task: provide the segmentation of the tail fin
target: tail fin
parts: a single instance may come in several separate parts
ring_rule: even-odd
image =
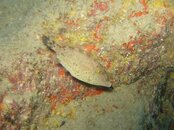
[[[52,51],[55,52],[55,49],[54,51],[55,47],[55,42],[50,40],[50,38],[44,35],[42,37],[42,41],[47,48]]]

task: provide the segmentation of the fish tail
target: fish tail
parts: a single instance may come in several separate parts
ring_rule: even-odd
[[[52,51],[55,52],[55,48],[54,50],[55,46],[55,42],[51,40],[50,39],[50,38],[44,35],[42,37],[42,41],[47,48]]]

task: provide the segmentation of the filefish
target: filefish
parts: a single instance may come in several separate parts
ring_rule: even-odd
[[[42,41],[47,47],[47,48],[55,53],[59,62],[71,75],[72,76],[77,79],[88,84],[90,84],[96,86],[107,87],[111,87],[111,82],[110,82],[106,73],[103,67],[96,61],[92,58],[90,57],[81,50],[79,48],[75,48],[66,46],[61,46],[57,44],[48,37],[46,36],[42,36]]]

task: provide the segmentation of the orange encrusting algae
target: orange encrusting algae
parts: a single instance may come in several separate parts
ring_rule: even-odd
[[[87,52],[98,51],[99,49],[95,46],[97,45],[92,44],[88,44],[83,46],[83,50]]]
[[[72,86],[72,88],[70,88],[70,89],[65,86],[63,86],[59,88],[60,90],[59,95],[52,95],[49,97],[48,97],[52,110],[56,109],[58,106],[62,104],[66,104],[73,100],[78,99],[78,98],[82,99],[88,96],[93,96],[102,94],[105,91],[101,89],[87,88],[87,89],[82,87],[85,87],[83,86],[82,86],[79,84],[76,85]]]
[[[64,23],[69,26],[74,27],[75,27],[79,26],[78,21],[78,19],[69,19],[64,22]]]
[[[143,6],[145,11],[147,10],[148,6],[147,7],[148,1],[146,0],[140,0],[140,2]]]
[[[132,51],[134,50],[134,46],[140,44],[144,43],[143,42],[143,38],[140,37],[139,39],[130,41],[127,43],[125,43],[122,45],[124,48],[129,50]]]
[[[16,69],[16,73],[12,73],[8,75],[8,79],[9,81],[12,85],[11,90],[15,93],[27,91],[27,92],[31,91],[29,90],[30,88],[32,92],[40,88],[41,87],[43,92],[43,96],[42,94],[43,99],[47,99],[45,101],[49,102],[51,109],[52,110],[53,110],[57,109],[59,105],[64,104],[66,104],[73,100],[80,99],[82,99],[88,96],[92,96],[101,94],[105,91],[104,90],[96,88],[90,87],[86,84],[86,85],[82,84],[75,79],[68,73],[66,73],[66,70],[60,65],[58,65],[54,62],[52,57],[49,57],[49,60],[46,62],[44,62],[44,68],[42,64],[38,67],[40,68],[35,67],[32,67],[32,63],[26,62],[21,60],[18,64],[15,64]],[[30,75],[25,74],[28,72],[22,71],[23,70],[27,70],[26,67],[30,67],[31,71]],[[0,103],[0,110],[2,110],[3,106],[4,105]],[[36,72],[35,68],[37,68],[37,74]],[[96,47],[92,47],[93,49]],[[42,84],[39,83],[42,82]]]
[[[104,26],[103,22],[98,22],[100,23],[97,23],[93,31],[93,39],[98,42],[101,41],[102,41],[103,37],[101,34],[101,31]]]
[[[93,96],[102,94],[104,91],[101,89],[96,90],[98,89],[91,89],[88,91],[86,91],[86,94],[85,92],[83,98],[89,96]]]
[[[57,102],[56,104],[58,96],[56,95],[52,95],[49,97],[49,101],[51,106],[51,110],[53,110],[57,108]]]
[[[144,15],[148,14],[148,9],[147,2],[149,1],[145,0],[141,0],[138,2],[141,2],[139,3],[143,5],[143,11],[132,12],[129,16],[130,18],[135,17],[140,17]]]
[[[92,4],[92,9],[90,10],[88,15],[91,16],[96,16],[97,15],[97,11],[102,12],[106,12],[109,8],[108,3],[106,2],[100,2],[94,1],[93,6]]]
[[[58,75],[62,77],[66,76],[65,75],[65,70],[66,69],[62,68],[58,70]]]
[[[111,67],[112,63],[109,59],[108,57],[104,56],[101,57],[102,61],[106,62],[105,63],[104,67],[108,69]]]
[[[107,11],[108,10],[108,6],[107,2],[95,2],[94,6],[96,10],[97,9],[101,11]]]
[[[140,17],[149,13],[146,11],[137,11],[139,12],[134,12],[129,16],[132,17]]]
[[[4,106],[4,104],[2,103],[0,103],[0,112],[3,110]]]

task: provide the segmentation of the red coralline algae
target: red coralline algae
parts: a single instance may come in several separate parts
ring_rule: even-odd
[[[62,104],[66,104],[73,100],[78,99],[82,99],[88,96],[92,96],[101,94],[104,90],[91,87],[90,87],[86,84],[82,84],[77,80],[72,77],[61,65],[56,65],[56,63],[52,61],[52,60],[51,56],[50,59],[46,61],[38,61],[38,65],[34,64],[33,66],[32,62],[23,62],[21,59],[20,63],[14,63],[14,67],[16,68],[16,73],[11,72],[8,77],[8,78],[10,82],[13,86],[11,89],[14,93],[21,92],[31,91],[35,91],[39,89],[39,91],[43,92],[43,98],[45,98],[50,104],[52,110],[58,108],[56,107]],[[26,74],[29,72],[21,71],[22,70],[28,70],[26,69],[30,68],[30,74]]]
[[[147,3],[148,5],[148,0],[140,0],[140,2],[143,6],[145,11],[146,11],[148,7]]]
[[[143,10],[141,11],[135,11],[131,13],[129,17],[131,18],[134,17],[140,17],[144,15],[148,14],[148,6],[147,5],[148,1],[146,0],[142,0],[138,1],[141,2],[139,3],[143,5]]]
[[[95,0],[94,7],[94,8],[101,11],[105,11],[108,10],[108,4],[105,2],[96,2]]]
[[[98,10],[100,12],[106,12],[107,11],[109,7],[108,8],[108,3],[106,2],[100,2],[94,1],[93,5],[92,3],[92,8],[89,12],[89,16],[93,16],[97,15]]]
[[[101,33],[101,29],[102,30],[104,26],[104,22],[100,22],[96,24],[94,29],[93,30],[93,39],[98,42],[101,41],[102,41],[103,37]]]
[[[108,57],[104,56],[101,57],[101,58],[104,63],[105,63],[104,67],[107,69],[109,69],[111,67],[112,63],[109,59]]]
[[[62,77],[66,76],[65,75],[65,69],[63,68],[59,70],[58,71],[58,75]]]
[[[134,46],[137,45],[142,44],[143,40],[144,39],[140,37],[139,39],[130,41],[128,43],[124,43],[122,46],[126,49],[128,49],[130,51],[134,51]]]
[[[88,44],[83,46],[83,50],[88,53],[92,52],[93,51],[98,51],[99,49],[95,46],[97,45],[92,44]]]
[[[70,27],[75,27],[79,26],[79,22],[78,24],[79,19],[68,19],[64,22],[65,24],[66,25]]]
[[[129,16],[132,17],[140,17],[149,13],[146,11],[137,11],[139,12],[134,12]]]
[[[93,96],[101,94],[104,92],[102,89],[87,88],[84,86],[77,83],[75,85],[71,86],[58,86],[59,90],[59,94],[56,95],[52,94],[52,95],[48,97],[52,109],[56,109],[59,105],[64,104],[66,104],[73,100],[78,99],[82,99],[88,96]]]

